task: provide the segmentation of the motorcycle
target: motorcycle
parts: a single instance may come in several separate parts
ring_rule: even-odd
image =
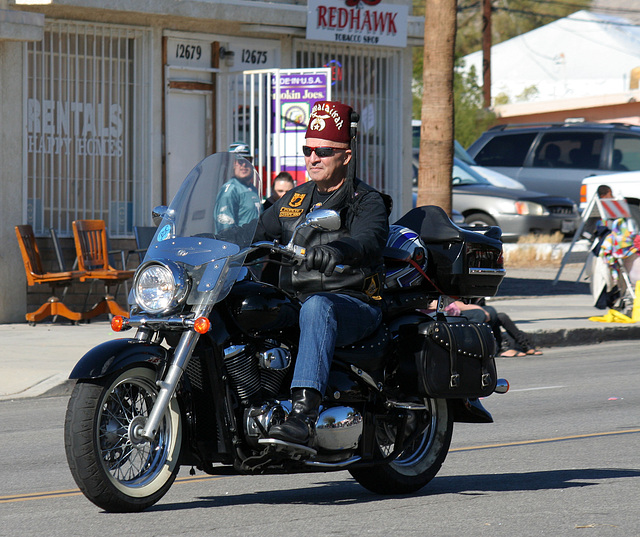
[[[269,254],[278,254],[281,263],[301,263],[305,250],[294,242],[297,232],[308,227],[324,230],[338,230],[342,222],[337,212],[318,209],[307,214],[288,244],[252,241],[258,217],[242,225],[222,225],[214,202],[230,176],[235,156],[221,152],[207,157],[190,172],[170,206],[154,209],[162,220],[135,276],[129,297],[130,317],[113,316],[111,325],[116,332],[135,328],[135,336],[102,343],[85,354],[69,375],[76,382],[65,417],[65,449],[71,473],[84,495],[96,505],[109,512],[139,512],[158,502],[172,485],[181,466],[190,466],[211,475],[347,471],[364,487],[379,494],[407,494],[421,489],[437,474],[449,450],[454,422],[492,422],[492,417],[476,397],[432,396],[416,381],[424,375],[424,327],[443,312],[444,296],[493,296],[504,274],[499,232],[492,228],[484,234],[457,228],[440,208],[416,208],[402,219],[417,228],[427,247],[410,252],[391,248],[385,252],[390,267],[414,264],[422,256],[427,262],[420,285],[387,289],[383,324],[370,336],[354,345],[336,349],[317,424],[315,445],[296,447],[268,437],[271,425],[283,422],[291,408],[289,387],[301,329],[298,323],[299,302],[278,287],[259,281],[258,270]],[[507,393],[508,382],[495,378],[490,392]],[[432,300],[439,300],[439,314],[425,309]],[[261,192],[260,176],[255,171],[252,184]]]

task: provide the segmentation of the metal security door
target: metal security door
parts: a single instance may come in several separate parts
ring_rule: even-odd
[[[130,27],[66,21],[47,21],[43,40],[25,44],[24,115],[24,190],[25,194],[24,221],[32,225],[37,236],[45,236],[52,227],[62,236],[72,236],[72,221],[79,219],[101,219],[106,221],[111,238],[131,237],[133,226],[146,223],[150,214],[151,180],[151,144],[150,127],[152,123],[151,62],[151,31]]]
[[[215,150],[215,105],[215,85],[214,74],[219,70],[211,65],[217,63],[218,53],[217,43],[165,37],[163,41],[165,62],[164,123],[164,150],[165,160],[163,168],[162,203],[167,204],[171,202],[184,179],[195,165]]]
[[[167,102],[166,163],[166,198],[165,203],[170,203],[182,182],[192,168],[206,156],[213,151],[207,140],[211,138],[211,121],[206,121],[207,111],[211,97],[211,93],[206,93],[175,91],[169,90]]]

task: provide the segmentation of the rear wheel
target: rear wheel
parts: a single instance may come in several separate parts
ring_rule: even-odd
[[[78,382],[69,401],[65,422],[65,448],[70,470],[76,482],[87,498],[100,507],[110,512],[130,512],[141,511],[157,502],[169,489],[179,471],[179,457],[182,437],[180,412],[177,400],[173,398],[160,424],[155,440],[150,442],[136,436],[136,429],[147,420],[158,394],[155,372],[145,367],[136,367],[101,379]]]
[[[447,401],[443,399],[424,399],[428,408],[426,418],[421,421],[423,432],[392,462],[375,467],[350,470],[351,475],[363,486],[373,492],[381,494],[405,494],[414,492],[422,488],[437,474],[447,455],[453,432],[453,422]],[[379,421],[376,431],[377,446],[382,456],[387,456],[393,452],[396,428]]]

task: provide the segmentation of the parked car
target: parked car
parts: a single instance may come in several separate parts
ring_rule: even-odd
[[[475,171],[487,179],[492,184],[495,186],[509,188],[514,188],[524,190],[525,186],[518,181],[504,174],[489,168],[477,165],[473,158],[469,154],[458,141],[454,141],[454,157],[456,157],[470,166]]]
[[[473,170],[486,179],[494,186],[524,190],[525,186],[520,182],[494,170],[476,165],[473,160],[459,143],[455,140],[454,145],[454,157],[470,166]],[[418,153],[415,153],[412,162],[413,174],[414,180],[413,185],[417,186],[417,177],[419,165]]]
[[[559,231],[566,235],[572,235],[579,225],[579,214],[576,204],[570,199],[527,190],[498,187],[493,185],[469,166],[455,157],[452,172],[452,208],[463,215],[466,224],[470,226],[499,226],[502,230],[504,240],[511,241],[528,234],[551,234]],[[414,191],[414,206],[417,199],[417,191]]]
[[[606,177],[598,176],[584,178],[582,182],[580,210],[583,211],[591,200],[596,194],[597,190],[600,185],[606,185],[610,187],[615,198],[624,198],[627,202],[631,215],[637,223],[640,223],[640,171],[626,172],[607,175]]]
[[[496,186],[510,188],[526,189],[524,185],[518,181],[502,173],[482,166],[478,166],[474,160],[458,141],[454,140],[454,156],[472,167],[477,172],[483,176]],[[419,153],[421,120],[412,120],[412,148],[414,175],[417,175]]]
[[[609,174],[621,171],[640,171],[640,126],[616,123],[602,124],[578,123],[500,125],[486,131],[468,148],[468,152],[477,164],[503,173],[521,182],[529,189],[570,198],[579,204],[581,183],[586,176]]]
[[[464,225],[465,223],[465,219],[463,215],[458,211],[454,209],[452,209],[451,220],[457,225]]]

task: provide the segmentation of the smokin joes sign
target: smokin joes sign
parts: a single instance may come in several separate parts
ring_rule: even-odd
[[[309,0],[308,5],[307,28],[306,38],[310,40],[330,41],[340,43],[347,43],[402,47],[406,47],[407,39],[408,5],[385,5],[376,0]]]

